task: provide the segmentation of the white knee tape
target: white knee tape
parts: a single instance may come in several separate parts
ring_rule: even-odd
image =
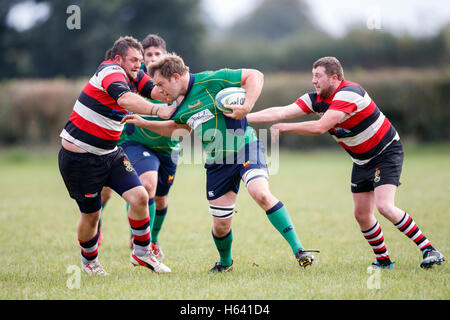
[[[226,206],[210,205],[209,211],[212,216],[216,218],[220,218],[222,219],[232,217],[234,213],[234,209],[235,205],[230,206]]]
[[[251,169],[246,172],[245,173],[243,179],[246,186],[247,188],[250,181],[256,178],[260,178],[261,177],[267,179],[265,180],[269,180],[269,178],[268,173],[266,169]]]

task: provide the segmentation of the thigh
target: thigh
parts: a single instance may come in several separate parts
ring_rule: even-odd
[[[168,194],[171,187],[173,185],[177,168],[177,163],[173,161],[173,157],[170,155],[163,154],[156,152],[160,163],[158,171],[158,182],[156,192],[156,196],[165,196]]]
[[[207,198],[209,201],[221,198],[223,196],[229,192],[238,193],[240,185],[240,175],[239,173],[240,165],[236,164],[205,164],[206,172],[206,184]]]
[[[114,158],[111,160],[109,174],[106,185],[110,187],[117,193],[122,196],[123,193],[129,190],[138,186],[142,186],[138,176],[132,165],[122,148],[119,147],[118,151]]]
[[[353,164],[352,172],[351,177],[351,192],[354,194],[359,193],[363,193],[372,192],[374,189],[374,181],[376,172],[376,168],[375,168],[368,164],[362,166],[355,164]]]
[[[144,173],[148,171],[158,171],[160,165],[160,161],[157,155],[150,149],[145,146],[140,144],[136,142],[127,142],[121,145],[128,158],[133,167],[136,171],[139,176]]]
[[[86,213],[94,212],[100,209],[102,204],[101,195],[101,191],[108,176],[108,169],[106,156],[99,156],[88,153],[74,153],[61,147],[58,157],[59,168],[70,197],[74,199],[77,203],[81,212]]]
[[[376,170],[374,176],[374,187],[376,188],[383,185],[392,185],[397,187],[401,184],[400,179],[401,174],[404,156],[402,144],[398,141],[395,141],[379,156],[375,159],[376,163]]]

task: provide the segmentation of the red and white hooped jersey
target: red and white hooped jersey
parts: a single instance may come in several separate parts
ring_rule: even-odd
[[[146,97],[150,97],[154,85],[149,76],[140,70],[137,77],[134,81],[130,81],[124,69],[110,59],[101,63],[96,72],[90,79],[83,89],[75,104],[71,115],[60,135],[63,138],[85,150],[96,155],[103,155],[117,150],[117,143],[122,132],[123,126],[120,122],[123,117],[128,114],[127,110],[118,105],[117,100],[126,92],[137,92]]]
[[[328,110],[336,110],[345,112],[346,116],[336,125],[328,131],[332,136],[350,155],[354,163],[362,166],[378,155],[390,144],[394,141],[400,139],[399,135],[391,123],[387,118],[379,109],[364,89],[359,84],[349,81],[343,80],[340,85],[330,97],[325,99],[318,95],[314,92],[305,94],[298,99],[295,103],[306,113],[315,113],[321,117]]]

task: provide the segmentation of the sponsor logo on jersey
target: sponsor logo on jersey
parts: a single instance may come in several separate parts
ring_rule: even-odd
[[[213,118],[214,118],[214,115],[207,109],[206,109],[192,115],[187,121],[187,124],[193,129],[195,130],[200,124],[204,123]]]

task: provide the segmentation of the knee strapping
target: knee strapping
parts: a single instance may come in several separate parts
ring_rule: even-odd
[[[235,205],[233,204],[234,205],[226,206],[210,205],[209,211],[210,213],[213,217],[223,219],[231,217],[234,215],[234,209]]]

